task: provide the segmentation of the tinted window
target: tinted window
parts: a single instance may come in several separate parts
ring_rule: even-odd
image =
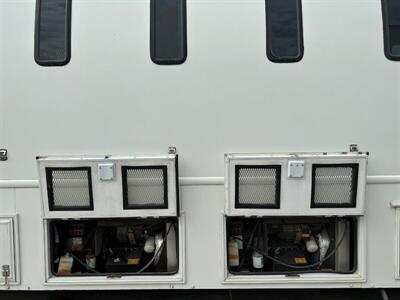
[[[186,59],[187,54],[186,33],[186,0],[151,0],[151,58],[154,63],[167,65],[183,63]]]
[[[387,57],[392,60],[400,60],[400,0],[382,0],[383,15],[384,27],[385,51]]]
[[[67,64],[70,59],[70,41],[71,19],[71,0],[37,0],[36,5],[35,47],[35,60],[39,65],[48,66],[58,66]]]
[[[274,62],[295,62],[300,61],[303,56],[303,44],[302,21],[301,0],[266,0],[267,48],[267,55],[270,60]]]

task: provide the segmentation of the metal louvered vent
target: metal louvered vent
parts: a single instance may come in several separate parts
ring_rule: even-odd
[[[85,210],[93,210],[92,182],[91,181],[91,169],[88,167],[84,167],[80,168],[46,168],[47,186],[49,206],[49,210],[54,211]]]
[[[312,208],[328,208],[351,207],[356,207],[358,172],[358,164],[346,164],[326,165],[320,164],[322,165],[313,165],[312,174],[312,202],[311,204]]]
[[[281,172],[281,166],[277,165],[259,166],[244,166],[236,165],[235,194],[235,208],[280,208],[280,194]]]
[[[123,187],[124,209],[164,209],[168,208],[167,166],[142,166],[128,167],[122,167]]]

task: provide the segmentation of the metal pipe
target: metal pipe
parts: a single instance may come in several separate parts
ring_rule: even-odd
[[[224,177],[180,177],[179,181],[181,186],[207,186],[224,185]]]
[[[39,186],[39,181],[37,180],[0,180],[0,189],[15,188],[38,188]]]
[[[367,176],[367,183],[370,184],[400,184],[400,175],[389,175],[385,176]]]
[[[180,177],[180,186],[219,186],[224,185],[224,177]],[[0,189],[15,188],[39,188],[39,180],[0,180]],[[387,175],[383,176],[367,176],[367,184],[400,184],[400,175]]]

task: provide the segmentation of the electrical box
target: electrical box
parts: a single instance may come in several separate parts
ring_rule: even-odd
[[[98,179],[102,181],[109,181],[114,180],[115,174],[115,164],[113,163],[100,163],[102,164],[98,164]]]
[[[288,177],[293,178],[303,178],[305,174],[305,162],[303,161],[289,161],[288,164]]]

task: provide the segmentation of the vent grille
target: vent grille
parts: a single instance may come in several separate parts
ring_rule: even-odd
[[[167,166],[146,166],[144,167],[122,167],[123,183],[124,205],[124,209],[163,209],[168,208],[168,199],[167,176]]]
[[[91,181],[91,169],[88,167],[83,167],[81,168],[46,168],[47,184],[49,207],[49,211],[87,210],[93,210],[92,182]]]
[[[358,172],[358,164],[338,164],[334,165],[313,165],[312,176],[312,208],[327,208],[350,207],[356,207]]]
[[[237,165],[236,167],[235,208],[280,208],[280,196],[281,174],[281,166],[277,165],[259,166],[243,166]]]

